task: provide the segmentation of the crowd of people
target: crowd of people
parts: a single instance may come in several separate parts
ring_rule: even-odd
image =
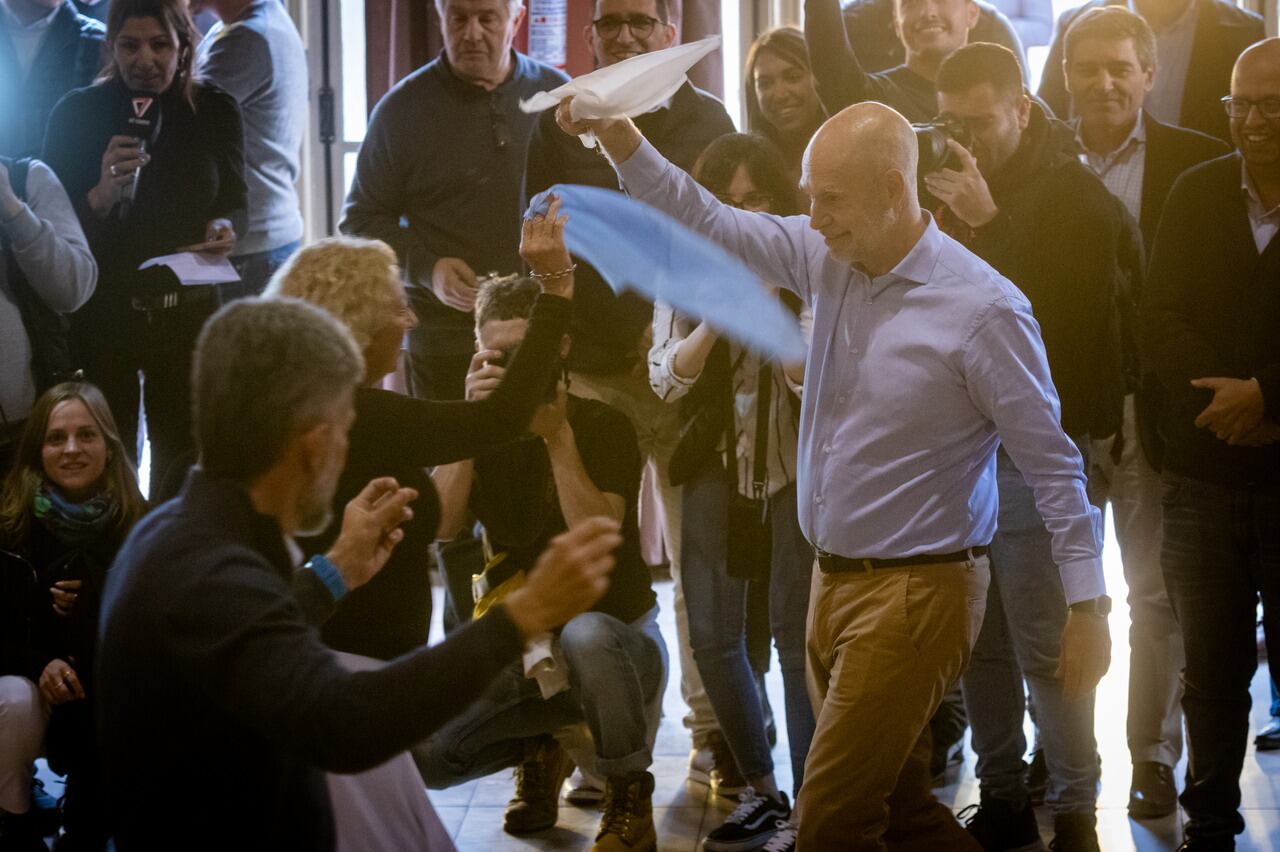
[[[575,119],[572,100],[531,115],[519,103],[568,79],[512,47],[525,14],[521,0],[437,0],[444,51],[394,86],[374,108],[336,236],[306,245],[296,185],[311,92],[303,43],[280,0],[0,0],[0,850],[57,850],[451,848],[425,793],[512,768],[516,784],[502,827],[515,836],[552,829],[562,800],[602,810],[595,850],[655,849],[653,750],[674,653],[691,741],[687,779],[734,805],[702,841],[706,850],[1041,850],[1037,807],[1048,809],[1056,852],[1098,851],[1095,692],[1112,659],[1101,519],[1109,504],[1121,550],[1129,609],[1130,817],[1144,821],[1184,812],[1186,852],[1235,848],[1260,611],[1271,660],[1280,656],[1280,41],[1228,0],[1091,0],[1058,20],[1039,92],[1029,92],[1023,42],[1049,23],[976,0],[805,0],[804,25],[763,32],[746,54],[743,133],[718,98],[686,82],[658,107],[631,118]],[[623,290],[568,250],[558,184],[612,189],[653,207],[742,259],[803,330],[804,361],[779,362],[723,334],[719,321]],[[584,37],[598,68],[676,45],[680,29],[667,0],[594,0]],[[664,637],[640,531],[644,488],[652,488],[674,588],[675,633]],[[969,731],[981,801],[956,817],[932,792]],[[227,256],[239,281],[191,286],[146,260],[182,251]],[[445,640],[428,646],[434,569],[443,585]],[[772,760],[779,724],[785,725],[793,786],[782,790]],[[784,687],[780,721],[763,685],[775,645]],[[55,804],[34,773],[41,756],[67,783]],[[1280,697],[1256,745],[1280,749]],[[407,394],[388,389],[403,356]],[[145,435],[151,481],[137,478]],[[680,262],[654,244],[655,268]]]

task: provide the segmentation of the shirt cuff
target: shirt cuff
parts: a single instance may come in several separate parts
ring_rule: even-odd
[[[1093,599],[1106,594],[1102,558],[1093,558],[1067,563],[1058,567],[1068,605]]]
[[[336,566],[323,554],[319,554],[310,558],[302,569],[312,571],[332,594],[335,603],[343,598],[348,590],[347,586]]]
[[[700,369],[697,375],[688,378],[680,376],[675,369],[674,360],[678,353],[679,345],[675,345],[668,348],[663,358],[662,369],[674,384],[687,388],[693,386],[699,379],[702,371]]]
[[[625,188],[634,193],[643,194],[644,190],[653,186],[657,183],[668,164],[666,160],[648,140],[644,138],[636,150],[624,163],[618,164],[615,168]]]

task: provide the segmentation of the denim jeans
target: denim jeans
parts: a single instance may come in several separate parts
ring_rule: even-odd
[[[690,642],[694,657],[723,734],[741,773],[750,780],[774,770],[760,700],[743,700],[759,693],[748,654],[746,628],[748,581],[728,576],[726,569],[727,518],[731,485],[725,472],[713,466],[686,484],[683,501],[684,525],[681,581],[689,617]],[[798,525],[796,487],[793,482],[768,499],[773,536],[769,583],[770,623],[778,650],[784,683],[786,718],[794,784],[797,790],[803,777],[805,760],[815,727],[814,712],[807,694],[805,632],[813,554]]]
[[[223,304],[238,298],[260,295],[275,273],[300,247],[300,241],[294,241],[274,249],[230,258],[231,262],[240,276],[241,281],[220,285],[219,294]]]
[[[1280,492],[1225,487],[1165,472],[1163,479],[1164,540],[1162,562],[1168,592],[1182,631],[1186,653],[1182,707],[1188,731],[1189,757],[1185,790],[1179,799],[1188,816],[1187,838],[1229,840],[1244,829],[1239,781],[1247,746],[1251,703],[1250,685],[1257,666],[1256,607],[1261,594],[1264,612],[1280,613]],[[1268,658],[1280,660],[1280,634],[1267,630]]]
[[[439,790],[519,764],[526,755],[526,741],[584,721],[590,727],[596,750],[596,770],[602,777],[615,777],[646,770],[652,762],[652,742],[656,731],[666,679],[666,648],[656,623],[657,607],[630,626],[607,614],[591,612],[577,616],[564,627],[559,637],[570,674],[570,689],[544,700],[534,679],[525,678],[520,660],[503,671],[481,698],[466,711],[411,750],[427,787]]]
[[[1094,694],[1070,703],[1064,698],[1061,681],[1054,675],[1059,663],[1061,637],[1068,611],[1060,576],[1051,551],[1051,539],[1036,506],[1033,492],[1004,449],[997,452],[997,476],[999,496],[998,528],[991,545],[991,575],[985,618],[962,686],[969,717],[982,797],[1002,800],[1019,807],[1028,801],[1023,723],[1027,702],[1023,687],[1024,678],[1034,703],[1040,736],[1050,775],[1045,801],[1054,813],[1094,813],[1099,772],[1094,731]],[[1087,449],[1087,441],[1076,442]]]

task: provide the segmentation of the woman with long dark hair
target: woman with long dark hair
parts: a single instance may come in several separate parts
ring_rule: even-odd
[[[798,404],[794,394],[801,367],[768,361],[719,337],[711,327],[659,304],[654,309],[653,346],[649,354],[651,387],[667,401],[681,400],[685,427],[668,474],[683,485],[682,587],[689,614],[690,644],[724,739],[746,787],[737,809],[703,843],[712,852],[760,847],[791,810],[775,779],[763,708],[748,651],[747,618],[749,587],[766,583],[769,622],[777,647],[784,682],[786,717],[794,787],[799,786],[815,723],[805,684],[805,627],[813,552],[801,532],[797,516],[796,480]],[[793,185],[776,147],[760,135],[730,134],[713,141],[694,166],[693,177],[722,201],[745,210],[786,215],[796,212]]]
[[[44,746],[52,768],[68,775],[63,815],[65,832],[55,849],[100,850],[107,838],[102,795],[98,785],[93,716],[93,667],[101,594],[107,572],[124,538],[145,509],[133,468],[104,397],[94,386],[77,381],[56,385],[37,400],[20,440],[17,457],[0,496],[0,706],[0,812],[5,813],[4,839],[42,842],[33,816],[28,815],[32,762]]]
[[[827,116],[819,99],[803,34],[798,28],[787,26],[764,32],[754,41],[747,54],[744,73],[747,130],[765,135],[781,151],[793,184],[798,180],[801,160],[807,144]]]
[[[198,35],[184,0],[113,0],[108,17],[107,44],[109,60],[95,84],[69,93],[51,113],[42,159],[57,173],[77,211],[101,272],[95,294],[72,318],[72,337],[77,363],[102,390],[113,410],[129,455],[135,458],[140,407],[144,403],[151,452],[151,483],[162,483],[170,463],[188,456],[191,448],[189,373],[193,344],[204,321],[218,307],[217,286],[183,286],[168,268],[137,269],[146,260],[192,248],[223,255],[232,249],[247,206],[240,111],[232,97],[194,77],[193,58]]]

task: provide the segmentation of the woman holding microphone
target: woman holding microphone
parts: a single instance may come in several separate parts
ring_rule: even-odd
[[[77,364],[104,391],[130,454],[138,453],[138,416],[145,411],[151,454],[152,497],[172,464],[184,461],[190,454],[189,371],[194,341],[205,319],[219,306],[216,286],[183,286],[167,267],[137,268],[150,258],[190,250],[227,255],[235,245],[237,222],[244,222],[246,199],[241,118],[234,99],[193,76],[193,56],[198,34],[184,0],[114,0],[108,17],[107,48],[109,56],[102,76],[91,86],[68,93],[51,114],[42,158],[59,176],[74,204],[100,269],[99,287],[89,302],[72,317],[72,342]]]

